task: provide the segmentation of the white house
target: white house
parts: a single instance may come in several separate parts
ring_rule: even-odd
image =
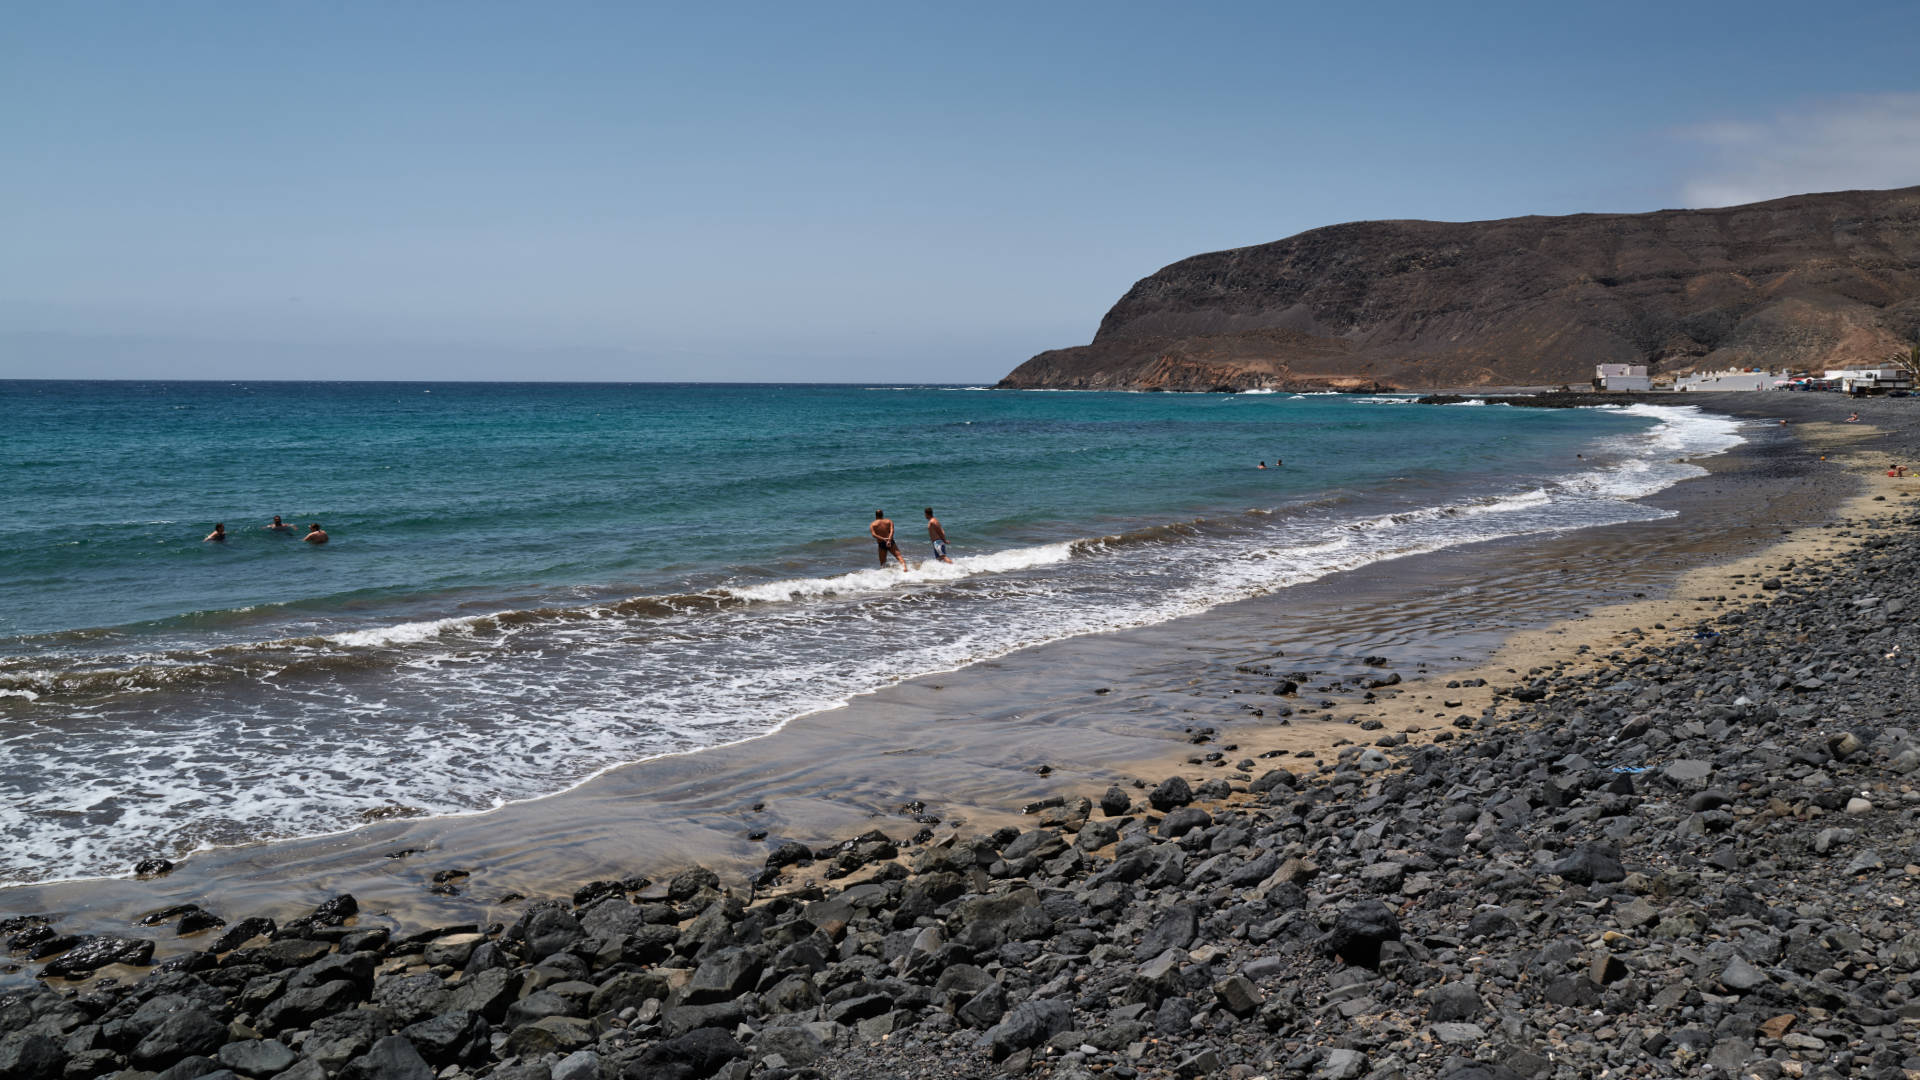
[[[1613,364],[1598,364],[1593,384],[1599,389],[1609,391],[1644,391],[1652,389],[1647,365]]]
[[[1785,381],[1784,375],[1735,368],[1717,372],[1701,373],[1680,377],[1676,382],[1675,391],[1754,391],[1775,389]]]
[[[1911,389],[1914,385],[1912,377],[1905,369],[1894,366],[1876,366],[1859,368],[1827,369],[1824,376],[1828,381],[1839,382],[1841,391],[1849,393],[1859,390],[1869,391],[1899,389]]]

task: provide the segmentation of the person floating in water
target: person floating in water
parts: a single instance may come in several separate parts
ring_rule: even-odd
[[[293,527],[284,523],[280,515],[274,515],[271,524],[264,527],[266,531],[272,531],[278,533],[290,533],[294,531]]]
[[[884,516],[884,510],[875,510],[875,518],[869,528],[870,534],[877,544],[880,565],[885,566],[889,553],[898,561],[903,571],[909,568],[896,542],[894,522]]]
[[[1267,469],[1267,466],[1263,460],[1256,466],[1258,470],[1259,469],[1263,470]]]
[[[225,529],[224,523],[216,523],[212,532],[204,538],[204,542],[214,542],[223,543],[228,539]]]
[[[947,556],[947,539],[941,524],[935,515],[931,507],[926,507],[925,512],[929,537],[935,558],[942,562],[951,564],[953,560]]]
[[[302,538],[307,544],[323,545],[329,542],[328,534],[322,529],[319,523],[312,523],[309,527],[309,532]]]

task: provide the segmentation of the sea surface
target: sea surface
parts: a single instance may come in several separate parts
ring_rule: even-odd
[[[882,687],[1062,638],[1163,622],[1389,559],[1492,539],[1651,519],[1669,514],[1634,500],[1703,471],[1689,461],[1739,443],[1738,423],[1674,405],[1570,410],[1418,405],[1403,397],[1012,392],[973,387],[659,384],[163,383],[0,381],[0,884],[127,874],[140,857],[348,829],[380,818],[471,813],[559,792],[624,763],[752,738]],[[876,508],[895,518],[912,570],[881,566],[865,530]],[[933,506],[952,540],[952,565],[930,560],[921,508]],[[324,548],[263,529],[272,514],[331,534]],[[203,542],[217,521],[232,539]]]

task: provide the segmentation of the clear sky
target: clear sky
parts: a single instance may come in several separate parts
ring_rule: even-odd
[[[1321,225],[1369,217],[1455,219],[1728,204],[1802,191],[1920,184],[1920,14],[1906,2],[1416,3],[1079,4],[183,3],[11,5],[0,56],[0,377],[707,379],[933,382],[993,380],[1039,349],[1086,342],[1106,309],[1136,279],[1189,254],[1268,241]]]

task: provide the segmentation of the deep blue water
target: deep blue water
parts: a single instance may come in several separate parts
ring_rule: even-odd
[[[0,881],[122,871],[132,855],[340,828],[374,812],[452,813],[555,792],[616,763],[748,737],[866,690],[1065,636],[1161,621],[1381,559],[1483,539],[1657,516],[1633,500],[1695,471],[1674,459],[1730,446],[1732,424],[1676,409],[1572,410],[1418,406],[1393,398],[1067,393],[842,386],[0,382]],[[877,507],[896,519],[914,571],[880,570],[865,529]],[[934,506],[953,541],[954,565],[925,562],[923,506]],[[261,529],[271,515],[327,528],[325,548]],[[217,520],[232,539],[202,542]]]

